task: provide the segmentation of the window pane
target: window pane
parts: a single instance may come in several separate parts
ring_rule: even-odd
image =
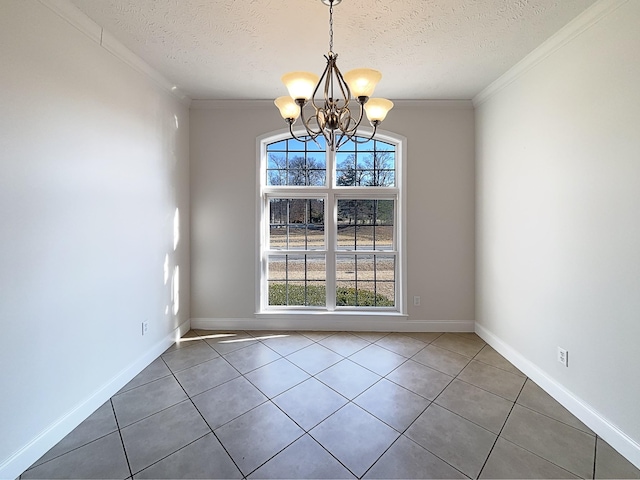
[[[338,281],[347,282],[348,286],[352,286],[355,287],[356,271],[356,267],[355,256],[349,256],[341,255],[337,257],[336,273],[336,277]]]
[[[316,151],[325,152],[326,148],[326,142],[324,136],[318,136],[315,142],[310,140],[307,144],[307,150],[310,151]]]
[[[326,270],[325,255],[292,255],[270,255],[268,265],[269,273],[268,277],[269,299],[269,305],[308,306],[326,306],[326,288],[325,284]]]
[[[288,155],[288,185],[292,185],[303,186],[307,185],[307,180],[306,178],[307,174],[306,170],[305,157],[298,154],[294,152]]]
[[[287,139],[288,146],[288,150],[291,151],[305,151],[305,147],[306,143],[304,142],[299,141],[295,139],[289,139],[288,141]]]
[[[267,150],[268,152],[275,151],[286,151],[286,140],[282,140],[282,141],[272,143],[267,146]]]
[[[374,140],[370,140],[364,143],[357,144],[357,150],[360,151],[373,151],[374,149]]]
[[[395,152],[395,147],[388,143],[375,140],[371,140],[362,144],[351,142],[347,142],[336,155],[336,186],[395,186],[395,173],[396,169]],[[357,140],[363,140],[359,136]]]
[[[337,255],[336,260],[337,279],[336,286],[336,306],[381,307],[393,307],[395,303],[395,255],[375,255]]]
[[[395,151],[395,146],[389,143],[383,141],[377,140],[375,140],[375,149],[378,151]]]
[[[337,236],[338,250],[388,250],[393,248],[394,216],[394,200],[338,199],[337,204],[338,213]]]
[[[376,288],[376,292],[384,297],[393,303],[394,303],[395,293],[395,256],[375,255]]]
[[[269,202],[269,216],[270,220],[269,239],[269,249],[316,250],[324,249],[325,244],[324,225],[324,199],[290,199],[272,198]]]
[[[285,140],[268,145],[267,149],[268,155],[266,177],[268,186],[324,186],[326,182],[326,152],[320,150],[314,142],[307,143],[294,140]]]

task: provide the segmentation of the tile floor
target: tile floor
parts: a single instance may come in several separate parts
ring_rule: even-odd
[[[25,472],[20,478],[320,478],[333,479],[372,478],[640,478],[638,470],[476,335],[445,333],[221,332],[195,330],[188,333]]]

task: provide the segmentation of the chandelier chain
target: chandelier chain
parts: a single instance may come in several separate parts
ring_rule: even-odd
[[[329,34],[330,38],[329,47],[329,52],[333,53],[333,1],[331,0],[330,3],[329,14],[330,12],[329,19]]]

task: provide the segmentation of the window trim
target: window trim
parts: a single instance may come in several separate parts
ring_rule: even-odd
[[[256,137],[256,157],[257,161],[256,184],[256,245],[255,316],[262,318],[288,318],[292,315],[311,318],[320,315],[349,318],[354,316],[369,317],[407,317],[406,204],[406,137],[387,131],[377,130],[376,139],[395,145],[395,187],[363,187],[361,191],[355,192],[352,187],[332,186],[336,177],[336,162],[326,159],[331,165],[326,174],[326,186],[268,186],[266,181],[268,158],[266,145],[290,138],[289,129],[280,129]],[[261,292],[264,291],[267,280],[266,262],[262,259],[263,249],[267,251],[268,231],[263,223],[268,219],[265,197],[296,198],[325,198],[325,225],[337,224],[337,198],[365,198],[370,199],[372,194],[381,195],[385,193],[398,199],[395,206],[396,222],[395,230],[396,280],[396,307],[377,307],[368,309],[349,307],[337,307],[331,311],[326,307],[307,307],[283,306],[276,308],[263,305]],[[325,226],[326,250],[326,263],[333,262],[336,254],[350,252],[337,250],[337,241]],[[371,135],[371,130],[361,129],[360,136]],[[295,131],[296,134],[304,135],[304,131]]]

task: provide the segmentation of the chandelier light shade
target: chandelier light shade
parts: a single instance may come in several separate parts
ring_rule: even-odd
[[[291,118],[295,121],[300,115],[300,108],[290,96],[282,96],[277,98],[274,102],[278,108],[282,117],[285,119]]]
[[[282,78],[290,96],[279,97],[274,102],[288,125],[293,138],[304,142],[315,141],[322,134],[333,152],[349,140],[358,143],[363,143],[374,138],[378,125],[382,122],[393,105],[390,100],[379,98],[370,98],[382,76],[381,72],[366,68],[355,69],[342,74],[337,65],[337,54],[333,52],[333,6],[339,4],[342,0],[320,0],[329,7],[330,17],[329,27],[329,51],[325,58],[327,63],[323,73],[320,77],[313,73],[297,71],[285,74]],[[366,140],[357,141],[358,129],[363,119],[365,113],[374,131]],[[293,126],[299,116],[306,131],[303,136],[297,136],[293,130]],[[305,115],[305,108],[309,103],[313,110]],[[317,98],[321,92],[323,98]]]
[[[389,100],[382,98],[371,98],[364,106],[366,113],[367,117],[370,122],[376,122],[380,123],[385,119],[388,112],[393,107],[393,103]]]
[[[355,98],[362,97],[371,97],[376,86],[382,77],[381,73],[372,69],[360,68],[362,69],[355,69],[345,73],[344,77],[350,89],[352,94]]]
[[[305,100],[309,100],[312,96],[319,80],[318,76],[312,73],[306,72],[291,72],[282,76],[282,81],[288,89],[289,94],[292,99],[304,98]]]

